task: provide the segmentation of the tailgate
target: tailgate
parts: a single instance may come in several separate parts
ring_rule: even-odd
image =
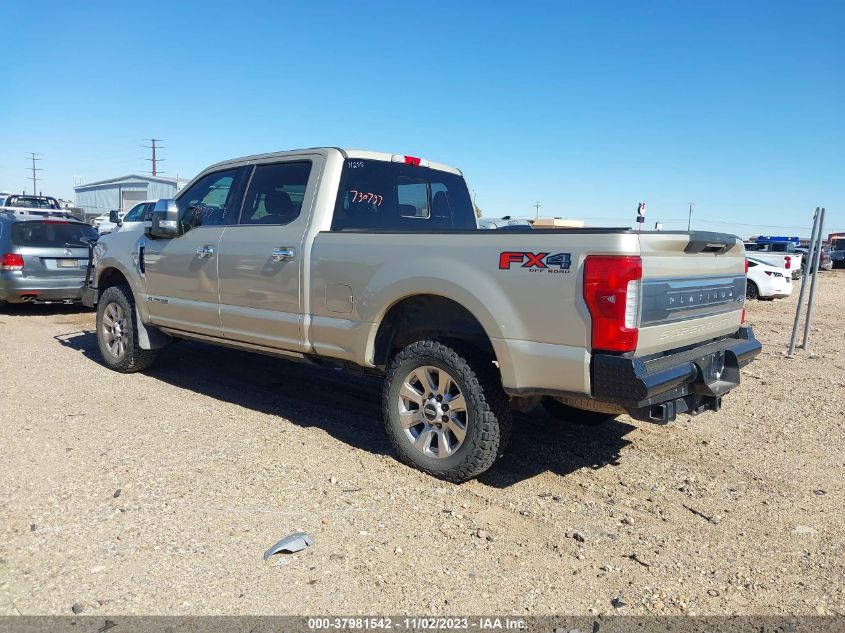
[[[642,278],[640,324],[636,355],[643,356],[695,344],[735,332],[741,324],[746,282],[745,267],[745,251],[741,240],[734,235],[706,232],[682,233],[651,232],[639,234],[642,262]]]
[[[11,227],[11,242],[23,259],[23,268],[21,272],[23,277],[51,278],[58,277],[81,277],[87,268],[88,248],[84,240],[89,239],[96,239],[97,235],[94,228],[82,223],[48,219],[46,220],[30,220],[15,222]]]
[[[19,251],[24,261],[23,272],[23,277],[53,278],[60,277],[79,277],[84,276],[88,261],[88,249],[75,246],[67,247],[20,247]]]

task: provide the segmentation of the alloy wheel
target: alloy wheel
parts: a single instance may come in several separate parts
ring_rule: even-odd
[[[102,331],[105,343],[111,354],[116,358],[120,358],[125,353],[128,343],[128,338],[127,333],[129,325],[124,311],[121,305],[113,301],[107,305],[103,312],[102,323]]]
[[[468,413],[466,400],[455,379],[445,370],[432,366],[423,366],[414,369],[406,376],[399,391],[398,404],[400,422],[405,434],[416,450],[429,457],[444,459],[454,454],[462,446],[467,433]]]

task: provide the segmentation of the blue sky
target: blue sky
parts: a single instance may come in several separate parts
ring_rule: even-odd
[[[531,216],[539,199],[542,214],[583,218],[594,224],[631,224],[639,201],[648,202],[648,224],[662,219],[665,228],[686,228],[688,202],[694,202],[693,227],[739,233],[808,233],[814,206],[826,205],[829,229],[845,230],[845,2],[425,2],[92,2],[1,2],[0,23],[4,25],[0,72],[0,188],[17,192],[28,184],[26,152],[40,152],[44,192],[71,198],[75,177],[85,182],[149,169],[144,139],[163,138],[166,176],[190,177],[212,162],[245,154],[326,144],[416,155],[461,167],[485,215]]]

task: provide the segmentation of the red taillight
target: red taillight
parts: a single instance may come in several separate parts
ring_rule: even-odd
[[[741,325],[745,323],[746,312],[745,308],[743,308],[741,314]]]
[[[8,253],[0,257],[0,270],[14,271],[18,271],[23,269],[24,264],[22,256],[16,253]]]
[[[789,256],[784,256],[785,264],[784,268],[789,269],[791,268],[791,262],[792,258]]]
[[[747,257],[745,260],[745,271],[746,275],[747,275],[749,268],[749,263]]]
[[[638,337],[639,291],[639,281],[642,277],[642,263],[640,257],[624,256],[589,256],[585,259],[584,272],[584,297],[592,318],[592,349],[625,352],[636,350]]]
[[[405,164],[419,167],[421,163],[421,158],[409,156],[404,156]]]

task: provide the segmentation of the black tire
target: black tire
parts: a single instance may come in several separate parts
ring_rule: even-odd
[[[510,436],[511,416],[508,399],[501,385],[501,379],[491,360],[474,348],[458,342],[449,343],[432,340],[424,340],[408,345],[394,357],[388,368],[384,384],[382,405],[385,428],[395,451],[402,462],[438,478],[458,483],[474,478],[489,469],[501,453]],[[411,374],[422,367],[431,367],[446,372],[462,394],[466,403],[465,422],[465,436],[455,452],[444,457],[430,456],[417,449],[400,421],[400,391]]]
[[[747,280],[746,289],[746,299],[751,300],[755,300],[759,299],[759,291],[757,286],[752,280]]]
[[[561,421],[574,424],[588,426],[599,426],[616,418],[618,414],[592,411],[581,409],[565,404],[554,398],[550,397],[545,397],[542,401],[543,407],[550,416]]]
[[[123,285],[118,285],[107,288],[100,297],[97,305],[96,324],[97,339],[100,353],[104,364],[111,369],[123,373],[131,373],[145,370],[152,365],[157,354],[157,350],[148,350],[139,348],[135,304],[134,298],[130,287]],[[111,312],[111,305],[123,316],[124,325],[120,328],[125,340],[114,353],[108,341],[108,323],[107,311]]]

